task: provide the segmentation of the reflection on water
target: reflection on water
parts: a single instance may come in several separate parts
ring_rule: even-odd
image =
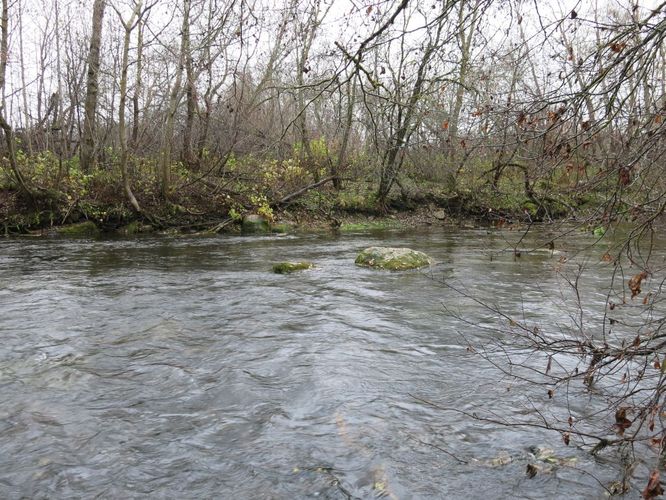
[[[335,237],[326,236],[92,241],[5,241],[0,243],[0,383],[3,400],[0,410],[0,495],[4,498],[91,497],[240,498],[454,498],[588,498],[601,494],[597,480],[568,466],[530,480],[525,474],[529,446],[545,444],[579,460],[576,466],[607,482],[615,478],[612,468],[571,447],[564,449],[559,437],[545,432],[502,427],[448,414],[420,402],[418,397],[461,409],[490,408],[509,412],[522,411],[523,399],[536,389],[498,378],[497,372],[465,349],[464,340],[483,342],[487,334],[444,314],[445,308],[460,310],[479,325],[495,319],[438,282],[444,279],[536,322],[556,320],[560,286],[555,269],[559,257],[546,250],[516,258],[504,249],[506,234],[482,231],[438,232],[389,233]],[[431,272],[386,273],[354,267],[355,252],[372,244],[408,246],[430,253],[438,262]],[[317,268],[290,277],[270,273],[271,263],[282,260],[312,260]],[[603,282],[603,273],[592,274],[592,287]],[[510,457],[500,465],[492,458]]]

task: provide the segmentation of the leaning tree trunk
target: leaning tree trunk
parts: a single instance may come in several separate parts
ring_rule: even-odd
[[[432,57],[436,54],[440,44],[446,16],[455,3],[444,2],[434,37],[430,40],[425,48],[416,73],[416,78],[407,103],[398,103],[398,116],[395,132],[391,134],[388,148],[383,157],[379,187],[377,193],[377,202],[381,210],[387,209],[387,198],[396,180],[403,163],[404,151],[408,145],[412,134],[419,125],[420,119],[414,115],[418,112],[418,105],[422,98],[422,94],[428,82],[427,77]],[[402,5],[407,5],[404,1]]]
[[[118,129],[120,149],[120,166],[123,182],[125,192],[132,206],[137,212],[141,213],[141,208],[132,191],[129,178],[128,167],[128,151],[126,130],[125,117],[127,94],[127,88],[129,57],[129,49],[131,32],[135,26],[135,21],[140,14],[142,2],[140,0],[136,5],[129,21],[124,23],[124,34],[119,97]]]
[[[421,98],[421,93],[426,81],[426,75],[430,59],[435,52],[436,44],[430,44],[426,49],[418,68],[416,80],[409,99],[402,114],[403,118],[399,124],[397,130],[391,139],[389,148],[384,156],[379,187],[377,194],[377,199],[380,207],[385,208],[388,196],[395,182],[400,169],[402,165],[402,153],[407,144],[412,133],[416,126],[412,124],[413,115],[416,111],[417,105]]]

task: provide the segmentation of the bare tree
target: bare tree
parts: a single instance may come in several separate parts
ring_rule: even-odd
[[[129,56],[129,51],[132,32],[139,24],[142,17],[146,11],[152,7],[155,3],[151,4],[144,9],[142,0],[135,2],[130,18],[126,22],[123,18],[121,12],[116,9],[117,14],[124,29],[123,46],[122,53],[119,97],[118,126],[118,130],[120,149],[120,168],[122,176],[124,190],[132,206],[137,212],[141,213],[141,208],[131,188],[128,170],[128,157],[127,134],[125,121],[128,78]]]
[[[423,43],[422,53],[415,65],[416,69],[413,82],[406,98],[401,97],[405,83],[404,79],[406,68],[400,68],[397,79],[400,83],[396,87],[397,95],[391,98],[390,110],[392,117],[390,134],[381,161],[381,168],[377,199],[381,207],[386,207],[388,196],[396,180],[405,159],[405,151],[414,132],[420,124],[420,116],[418,116],[418,107],[429,84],[429,71],[432,59],[447,36],[445,31],[446,25],[445,21],[448,14],[456,5],[455,1],[443,2],[442,11],[434,22],[434,26],[426,26],[426,39]],[[405,52],[401,54],[403,65],[405,61]]]
[[[103,19],[106,4],[106,0],[95,0],[93,5],[92,28],[87,61],[87,76],[86,95],[84,107],[84,118],[81,141],[81,153],[80,157],[82,171],[89,172],[94,168],[96,160],[96,118],[99,87],[98,83],[100,66],[100,55],[102,35]]]
[[[313,0],[306,10],[306,17],[302,23],[295,23],[293,28],[297,31],[296,38],[299,43],[296,58],[296,104],[298,139],[301,145],[300,154],[302,162],[307,163],[312,157],[312,153],[308,128],[306,94],[307,89],[306,82],[306,75],[312,70],[310,58],[315,38],[321,24],[332,4],[328,5],[322,12],[321,0]],[[319,181],[317,168],[312,169],[316,181]],[[295,1],[291,8],[301,7]]]
[[[186,166],[191,167],[194,160],[192,148],[192,143],[194,122],[197,106],[196,76],[193,66],[193,57],[191,45],[190,28],[190,4],[184,5],[184,16],[188,16],[188,23],[183,22],[182,31],[182,53],[181,57],[184,64],[184,68],[186,79],[185,91],[186,99],[186,108],[185,125],[183,129],[183,141],[182,158],[183,162]]]
[[[349,78],[344,92],[341,92],[340,100],[342,108],[343,99],[342,94],[346,95],[346,112],[340,116],[341,124],[343,132],[340,147],[338,153],[338,158],[337,163],[333,163],[330,174],[333,178],[333,184],[336,191],[342,188],[341,174],[347,163],[350,138],[352,133],[352,129],[357,87],[354,78]]]
[[[0,126],[4,133],[10,167],[14,178],[21,192],[32,198],[32,193],[17,163],[14,132],[6,116],[7,109],[5,93],[6,87],[6,77],[8,57],[9,15],[8,0],[2,0],[2,10],[0,22],[0,91],[2,94],[2,104],[0,108]]]
[[[189,45],[189,17],[191,4],[191,0],[183,0],[183,15],[179,56],[175,80],[170,90],[168,108],[165,123],[160,158],[160,192],[163,198],[167,199],[171,186],[171,169],[172,143],[177,110],[181,95],[182,78]]]
[[[139,103],[142,86],[143,68],[144,44],[144,20],[140,16],[137,20],[137,50],[136,67],[135,80],[132,98],[132,129],[131,142],[133,148],[137,148],[139,144],[140,118],[140,103]]]
[[[467,87],[468,74],[471,66],[472,45],[477,25],[482,12],[481,5],[481,1],[477,0],[474,5],[470,5],[470,9],[467,14],[466,7],[472,2],[462,1],[458,3],[458,42],[460,50],[460,60],[458,64],[458,76],[456,84],[455,100],[451,112],[450,119],[448,123],[448,132],[449,150],[451,157],[457,146],[460,116],[462,110],[464,94]]]

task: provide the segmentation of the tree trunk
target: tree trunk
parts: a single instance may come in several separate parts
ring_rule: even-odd
[[[8,6],[8,0],[2,0],[2,7],[0,43],[0,92],[2,96],[2,104],[0,108],[0,126],[4,133],[10,167],[14,178],[20,191],[32,198],[32,193],[27,184],[20,170],[16,160],[15,146],[15,142],[13,130],[6,118],[6,105],[5,96],[6,74],[8,58],[8,39],[9,35]]]
[[[136,72],[134,91],[132,98],[132,142],[132,147],[136,149],[138,147],[139,137],[139,128],[140,118],[139,99],[141,91],[141,82],[143,66],[143,22],[139,19],[137,26],[138,32],[137,49]]]
[[[131,33],[135,25],[135,20],[139,17],[141,10],[142,2],[139,0],[128,22],[123,22],[125,32],[124,33],[120,83],[119,96],[118,129],[120,149],[120,166],[123,182],[125,192],[132,206],[137,212],[141,212],[141,208],[132,191],[129,178],[128,169],[128,152],[126,130],[125,118],[127,91],[127,86],[129,58],[129,49]]]
[[[189,32],[189,26],[190,0],[183,0],[183,22],[181,32],[182,34],[179,61],[177,70],[176,79],[170,93],[169,106],[162,143],[162,152],[160,166],[160,174],[161,182],[160,191],[162,198],[167,199],[171,185],[171,158],[173,134],[175,125],[175,116],[177,111],[180,94],[180,90],[185,61],[185,34]]]
[[[470,65],[471,47],[477,23],[478,17],[474,11],[469,14],[472,18],[467,33],[464,29],[465,18],[464,13],[467,2],[461,1],[459,4],[459,16],[458,21],[459,39],[461,51],[461,57],[459,65],[459,72],[454,104],[449,122],[448,133],[448,148],[449,156],[453,156],[455,152],[458,136],[460,116],[462,109],[464,94],[466,87],[467,74],[468,74]]]
[[[356,92],[356,86],[352,78],[348,81],[346,94],[348,99],[342,141],[338,157],[337,164],[334,164],[331,173],[333,180],[334,189],[341,190],[342,186],[342,182],[340,178],[340,174],[347,160],[347,153],[349,140],[351,133]]]
[[[91,38],[87,61],[87,84],[84,108],[84,119],[81,143],[81,152],[80,159],[81,169],[85,172],[89,172],[94,168],[96,161],[96,115],[98,91],[98,78],[100,66],[100,56],[102,33],[104,11],[106,6],[105,0],[94,0],[93,10]]]
[[[306,101],[306,93],[305,76],[310,70],[308,62],[317,31],[321,25],[320,12],[320,0],[314,0],[309,12],[305,25],[299,28],[303,31],[300,35],[302,39],[302,46],[300,51],[297,55],[296,81],[297,85],[297,96],[296,100],[297,110],[296,125],[299,137],[298,138],[301,143],[300,156],[301,163],[310,168],[315,182],[319,182],[319,171],[317,165],[310,165],[312,157],[312,153],[310,141],[310,135],[308,130],[307,113],[308,103]]]
[[[192,149],[192,142],[194,121],[196,110],[196,78],[194,73],[191,49],[189,23],[183,24],[182,43],[182,57],[184,62],[186,79],[186,119],[183,134],[183,144],[182,159],[184,164],[189,168],[194,163],[195,159]],[[189,15],[189,5],[188,8],[188,17]]]
[[[23,26],[23,21],[22,2],[18,2],[18,6],[19,10],[18,15],[19,29],[20,75],[22,88],[21,89],[23,108],[23,116],[24,122],[23,126],[25,137],[25,141],[28,153],[31,155],[33,154],[31,131],[30,130],[30,117],[28,105],[25,64],[24,49]]]

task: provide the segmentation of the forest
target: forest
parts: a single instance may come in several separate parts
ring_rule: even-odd
[[[259,213],[273,220],[287,208],[336,223],[339,213],[375,214],[437,206],[453,216],[484,218],[496,223],[590,217],[602,223],[619,218],[648,222],[663,212],[664,115],[666,111],[666,62],[664,4],[581,2],[564,7],[539,2],[478,0],[349,2],[290,0],[281,3],[240,0],[127,1],[9,0],[3,1],[0,75],[2,98],[3,159],[0,174],[0,205],[5,235],[88,220],[109,231],[136,219],[162,227],[220,228],[220,221],[238,221],[246,214]]]

